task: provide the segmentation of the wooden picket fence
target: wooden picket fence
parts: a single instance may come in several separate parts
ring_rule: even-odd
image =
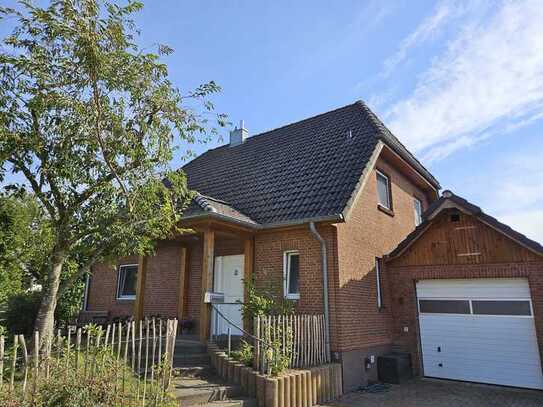
[[[330,356],[325,343],[325,324],[324,315],[300,315],[259,316],[254,319],[254,360],[253,367],[263,373],[270,373],[270,367],[274,362],[274,358],[282,357],[289,359],[288,368],[306,368],[320,365],[330,362]]]
[[[68,377],[90,383],[99,375],[106,362],[109,368],[114,370],[115,405],[124,406],[161,406],[166,400],[167,390],[170,384],[177,332],[178,321],[174,319],[167,320],[157,319],[147,319],[139,322],[133,321],[102,326],[89,325],[83,328],[71,328],[64,336],[59,329],[49,346],[44,346],[38,332],[34,333],[33,338],[26,338],[22,335],[14,335],[8,345],[8,338],[0,335],[0,394],[7,391],[16,401],[32,403],[41,383],[62,372]]]

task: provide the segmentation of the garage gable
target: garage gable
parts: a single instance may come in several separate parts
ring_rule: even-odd
[[[540,245],[485,214],[477,207],[470,204],[466,208],[461,201],[468,202],[460,198],[456,200],[446,199],[451,196],[444,196],[425,215],[425,221],[398,246],[387,258],[387,262],[397,266],[426,265],[445,265],[484,264],[518,262],[539,262],[543,260],[543,252]]]

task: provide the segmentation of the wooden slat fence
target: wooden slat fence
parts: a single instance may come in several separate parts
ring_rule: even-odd
[[[293,315],[259,316],[254,319],[254,334],[257,339],[254,346],[254,368],[262,373],[270,374],[275,364],[280,363],[292,368],[306,368],[320,365],[330,362],[330,356],[327,351],[325,340],[325,324],[324,315],[300,315]]]
[[[31,404],[41,384],[60,371],[68,378],[90,383],[101,374],[106,363],[109,369],[114,369],[115,406],[161,406],[166,400],[166,392],[170,384],[178,323],[177,319],[165,320],[147,319],[139,322],[114,323],[99,327],[92,325],[81,328],[71,328],[64,336],[59,329],[49,348],[45,347],[37,331],[30,339],[18,334],[12,337],[0,336],[0,393],[5,392],[24,406],[26,401]]]

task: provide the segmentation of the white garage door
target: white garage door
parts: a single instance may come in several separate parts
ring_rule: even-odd
[[[472,280],[424,280],[417,283],[420,331],[424,372],[424,376],[539,389],[543,389],[543,378],[533,316],[533,312],[528,282],[524,279],[474,279]]]

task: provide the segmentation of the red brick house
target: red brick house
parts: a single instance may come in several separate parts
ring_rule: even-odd
[[[295,302],[298,312],[326,314],[328,323],[329,343],[333,358],[342,362],[344,388],[348,391],[377,378],[376,357],[399,347],[412,352],[415,368],[421,373],[416,323],[414,282],[418,277],[407,276],[397,264],[405,254],[396,250],[385,265],[381,259],[390,252],[423,221],[423,212],[439,201],[440,184],[361,101],[353,104],[257,135],[249,137],[242,125],[231,133],[229,144],[208,151],[184,166],[190,188],[198,193],[185,213],[183,223],[195,232],[158,243],[154,257],[122,259],[115,267],[104,265],[95,267],[87,289],[86,311],[106,311],[112,316],[134,315],[138,318],[155,314],[194,320],[201,340],[205,340],[213,333],[222,333],[226,328],[213,314],[204,299],[207,292],[222,292],[226,298],[220,310],[239,325],[243,324],[239,304],[245,297],[242,279],[253,279],[258,287],[271,287]],[[542,271],[540,266],[523,265]]]

